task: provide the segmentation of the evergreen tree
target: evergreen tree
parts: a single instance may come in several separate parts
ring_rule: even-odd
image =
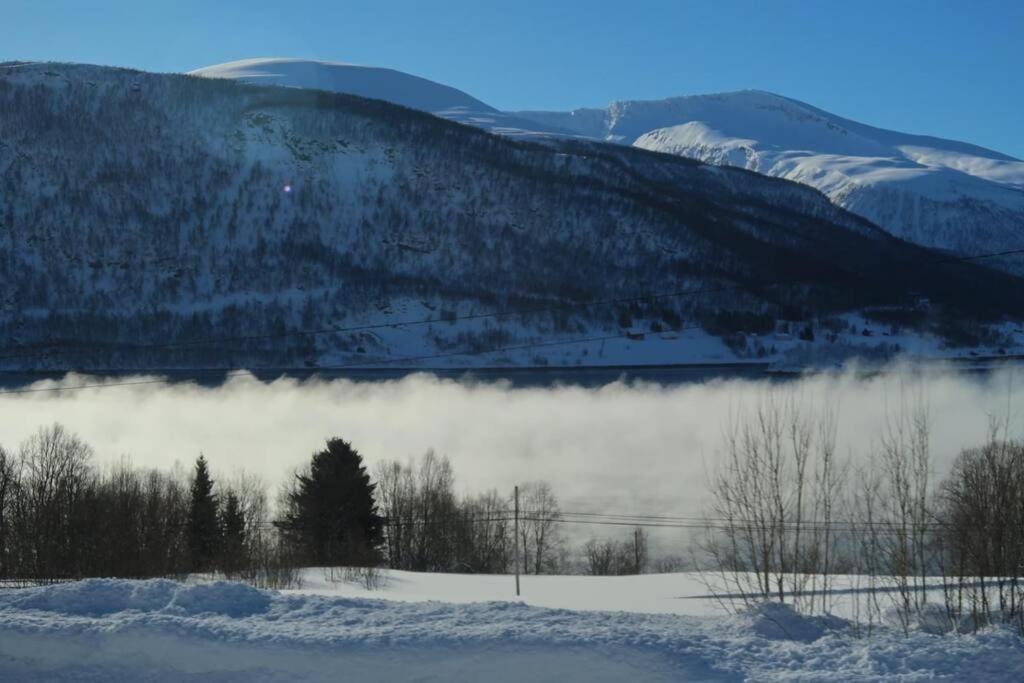
[[[383,519],[378,515],[374,492],[376,485],[371,483],[360,454],[345,440],[334,438],[327,441],[325,449],[314,454],[307,470],[297,475],[294,488],[288,495],[289,509],[282,526],[296,542],[308,561],[324,566],[343,565],[369,565],[379,560],[378,550],[382,540]]]
[[[234,492],[230,491],[226,495],[221,512],[220,526],[222,534],[221,559],[221,567],[225,574],[230,576],[235,574],[244,566],[245,558],[245,515],[238,497]]]
[[[200,455],[196,462],[194,475],[190,491],[190,501],[188,523],[188,543],[193,571],[207,571],[211,569],[220,547],[220,531],[217,500],[213,492],[214,483],[209,473],[208,466],[204,456]]]

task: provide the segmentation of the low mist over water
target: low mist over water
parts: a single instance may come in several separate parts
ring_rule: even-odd
[[[838,414],[840,452],[862,463],[876,446],[887,416],[898,412],[901,402],[919,396],[926,402],[932,422],[932,450],[936,472],[943,475],[959,449],[985,440],[990,417],[1011,418],[1010,434],[1020,436],[1024,399],[1015,394],[1014,368],[980,374],[895,368],[874,376],[820,374],[785,382],[737,379],[671,385],[615,382],[598,388],[567,386],[514,388],[504,381],[472,383],[420,374],[389,381],[307,380],[282,379],[265,384],[249,376],[232,377],[219,387],[206,388],[187,383],[154,383],[72,391],[0,395],[0,444],[11,450],[40,426],[59,421],[90,443],[103,463],[129,456],[135,465],[167,468],[178,462],[187,467],[204,452],[217,476],[230,476],[242,468],[263,478],[273,489],[331,435],[349,439],[373,467],[379,460],[417,459],[430,448],[452,460],[460,492],[474,492],[491,488],[510,493],[515,483],[541,479],[550,482],[565,509],[635,514],[697,514],[704,500],[708,472],[714,467],[730,419],[754,408],[769,393],[792,397],[810,414],[831,406]],[[38,388],[105,381],[100,378],[78,376],[34,385]]]

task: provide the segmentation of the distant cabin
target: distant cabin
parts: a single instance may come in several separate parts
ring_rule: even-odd
[[[636,327],[632,327],[625,330],[625,335],[628,339],[635,340],[645,340],[645,331],[641,328]]]

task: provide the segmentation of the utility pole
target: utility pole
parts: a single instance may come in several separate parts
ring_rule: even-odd
[[[640,528],[636,527],[634,530],[634,546],[635,568],[635,573],[640,575]]]
[[[520,596],[519,556],[519,488],[517,484],[514,489],[514,539],[515,537],[514,550],[515,579],[516,587],[516,597]]]

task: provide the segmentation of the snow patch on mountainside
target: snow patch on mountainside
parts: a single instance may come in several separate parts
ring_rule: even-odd
[[[686,156],[714,163],[741,166],[755,171],[812,185],[827,192],[836,192],[850,184],[865,186],[895,184],[924,197],[935,200],[951,200],[961,197],[981,199],[1015,210],[1024,210],[1024,194],[1008,184],[998,183],[970,174],[970,169],[983,166],[963,159],[959,169],[946,164],[956,164],[958,160],[948,153],[917,150],[917,162],[901,156],[901,149],[864,149],[858,155],[836,151],[817,151],[809,139],[801,147],[795,139],[793,146],[787,147],[762,134],[758,138],[733,136],[704,122],[695,121],[651,131],[640,136],[633,144],[641,148]],[[1009,181],[1024,183],[1024,171],[1016,175],[1010,164],[991,161]],[[989,176],[997,175],[988,167]],[[817,150],[830,147],[822,144]]]

